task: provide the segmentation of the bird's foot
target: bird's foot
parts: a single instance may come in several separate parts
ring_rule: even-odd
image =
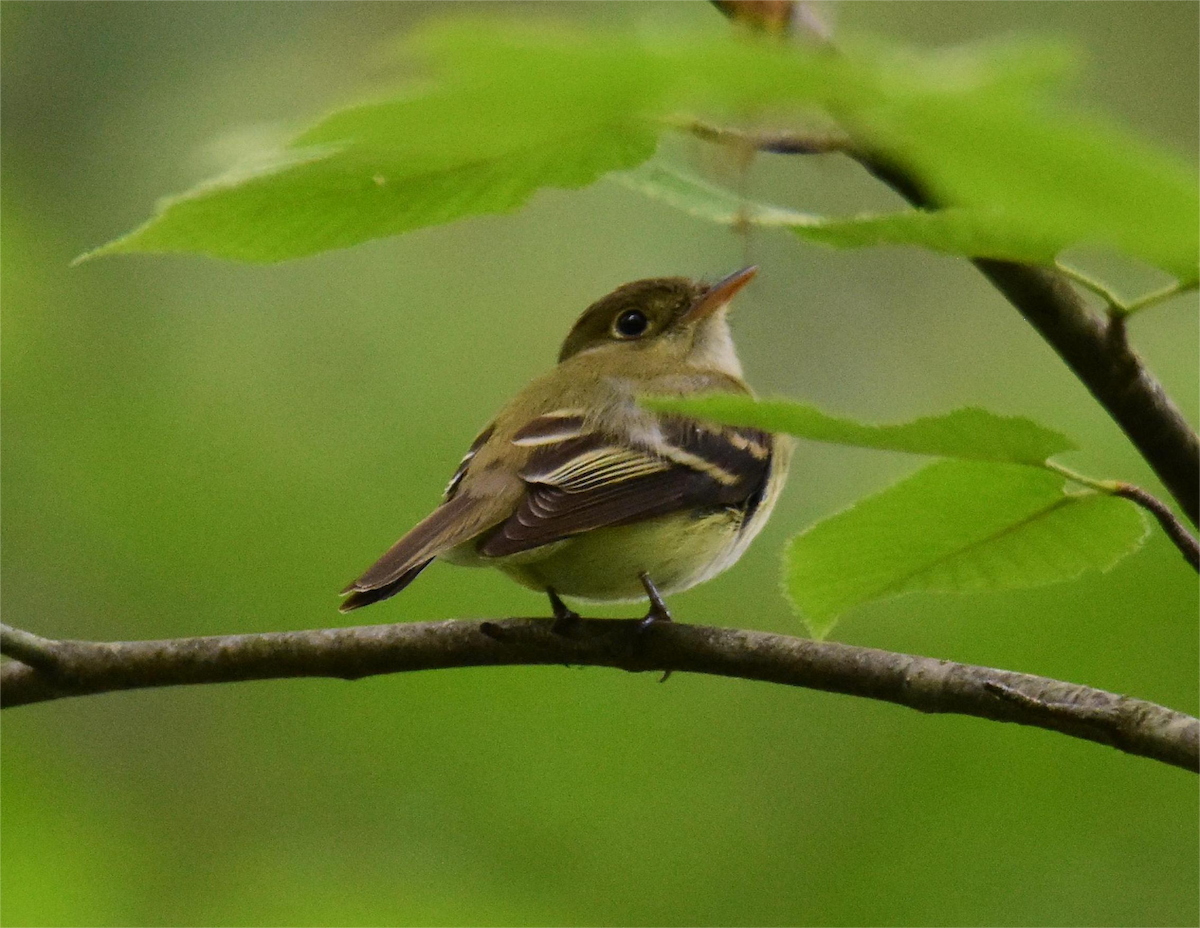
[[[658,590],[646,572],[642,572],[639,577],[650,602],[650,606],[647,615],[640,621],[639,630],[643,632],[659,623],[668,623],[672,621],[672,617]]]
[[[552,588],[547,590],[555,620],[551,629],[553,633],[566,636],[576,629],[580,621],[580,616],[566,605]]]

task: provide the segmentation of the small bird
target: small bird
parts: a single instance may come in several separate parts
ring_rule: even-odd
[[[548,594],[559,631],[579,618],[560,597],[597,601],[650,600],[645,624],[671,620],[662,595],[691,588],[732,566],[764,525],[784,485],[791,440],[752,428],[715,425],[682,416],[657,414],[638,406],[639,395],[749,394],[726,318],[731,299],[756,275],[757,267],[747,267],[710,286],[681,277],[645,279],[626,284],[586,308],[564,341],[556,368],[524,388],[476,437],[448,484],[442,503],[343,591],[343,613],[396,595],[437,557],[462,566],[495,566],[526,587]]]

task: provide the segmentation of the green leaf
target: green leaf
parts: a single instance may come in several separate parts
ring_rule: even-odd
[[[468,134],[446,121],[439,131],[413,135],[411,143],[390,147],[351,142],[358,121],[380,131],[379,112],[362,109],[337,119],[339,129],[348,134],[341,142],[296,149],[252,173],[239,172],[206,184],[161,204],[155,217],[137,229],[83,257],[129,252],[191,252],[245,261],[270,262],[314,254],[469,216],[509,211],[522,205],[541,187],[578,188],[589,184],[608,171],[636,164],[653,154],[657,136],[646,125],[579,125],[573,133],[547,138],[526,125],[527,136],[513,132],[484,149],[458,145]],[[406,114],[428,116],[423,100],[409,109],[399,105],[386,109],[393,128],[408,125]],[[437,125],[417,118],[414,124]]]
[[[1128,500],[1091,491],[1066,493],[1062,477],[1037,467],[944,460],[930,465],[903,481],[811,527],[790,542],[785,553],[785,592],[816,637],[825,637],[843,612],[868,602],[916,591],[961,592],[1031,587],[1074,579],[1088,569],[1107,570],[1139,547],[1148,531],[1141,511]]]
[[[769,89],[785,70],[799,96],[814,96],[842,66],[802,68],[784,52],[746,45],[723,33],[721,39],[646,48],[630,36],[474,22],[431,26],[417,32],[406,48],[430,60],[443,80],[432,89],[336,111],[299,135],[285,150],[162,202],[152,218],[134,231],[83,256],[87,258],[125,252],[192,252],[246,261],[266,262],[298,257],[471,216],[508,211],[523,205],[539,188],[582,188],[606,173],[631,167],[651,157],[663,126],[655,120],[683,103],[703,99],[721,102],[718,108],[739,106]],[[702,73],[686,56],[710,52],[714,71]]]
[[[865,214],[842,220],[829,219],[792,226],[792,231],[802,238],[839,248],[853,248],[892,244],[918,246],[945,253],[976,258],[989,258],[1052,266],[1057,256],[1069,242],[1036,225],[1015,221],[1003,214],[958,207],[938,210],[911,210],[890,214]]]
[[[962,408],[943,415],[924,417],[902,424],[872,425],[826,414],[813,406],[784,400],[767,401],[729,394],[713,394],[694,398],[646,398],[643,404],[658,411],[688,415],[734,425],[749,426],[822,442],[968,460],[1041,465],[1049,456],[1073,449],[1076,445],[1063,435],[1024,418],[998,415],[978,408]]]
[[[1102,123],[1052,115],[1043,101],[1064,70],[1064,53],[1057,46],[1005,44],[920,53],[844,40],[840,53],[750,40],[724,29],[712,36],[640,35],[475,21],[423,26],[406,45],[406,55],[426,58],[437,78],[432,88],[337,111],[297,137],[284,151],[250,169],[242,168],[164,202],[149,222],[88,256],[121,252],[193,252],[251,261],[277,261],[476,215],[515,210],[542,187],[576,188],[646,161],[672,115],[684,111],[721,119],[752,110],[774,120],[817,109],[838,121],[871,151],[909,171],[948,205],[941,213],[827,220],[762,205],[750,207],[749,221],[792,225],[805,235],[838,245],[901,241],[958,253],[1050,263],[1067,244],[1112,244],[1181,276],[1197,275],[1199,193],[1188,167]],[[663,174],[636,182],[686,207],[692,195]],[[739,205],[707,203],[717,221],[745,221]]]
[[[741,41],[724,28],[712,38],[671,35],[638,38],[622,34],[474,20],[422,26],[404,45],[405,55],[428,59],[439,81],[431,89],[338,110],[298,136],[286,149],[162,202],[155,215],[138,229],[82,257],[128,252],[192,252],[259,263],[294,258],[465,217],[514,210],[543,187],[575,188],[648,159],[666,116],[682,108],[727,114],[762,105],[865,105],[881,101],[883,86],[995,86],[1042,82],[1057,68],[1053,55],[1016,56],[928,54],[918,67],[889,60],[854,62],[845,57]]]
[[[990,215],[997,228],[1010,235],[1026,228],[1039,239],[1057,241],[1057,251],[1077,242],[1113,246],[1171,273],[1186,282],[1195,278],[1200,260],[1200,195],[1195,168],[1172,154],[1145,143],[1106,121],[1055,111],[1045,106],[991,92],[959,97],[937,94],[855,116],[860,136],[881,149],[933,194],[935,201]]]

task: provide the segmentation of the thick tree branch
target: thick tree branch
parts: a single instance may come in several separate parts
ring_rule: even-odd
[[[1131,440],[1194,525],[1200,521],[1200,442],[1190,425],[1128,343],[1122,318],[1092,313],[1059,272],[1002,261],[977,259],[973,263],[1054,349]]]
[[[454,667],[561,664],[606,666],[632,671],[693,672],[778,683],[883,700],[930,713],[956,713],[1041,727],[1200,772],[1200,720],[1149,702],[1048,678],[854,646],[749,631],[667,623],[639,633],[638,621],[585,619],[567,636],[551,632],[552,619],[509,619],[492,622],[462,620],[134,642],[37,641],[50,645],[55,655],[54,668],[40,669],[13,660],[0,667],[0,704],[7,708],[66,697],[142,688],[296,677],[359,678],[378,674]]]

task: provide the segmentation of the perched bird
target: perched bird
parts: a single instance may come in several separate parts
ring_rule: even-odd
[[[524,389],[479,433],[448,484],[441,504],[344,591],[343,613],[399,593],[437,557],[462,566],[495,566],[526,587],[547,593],[560,624],[577,618],[559,596],[601,601],[651,600],[646,623],[671,619],[661,595],[693,587],[732,566],[766,522],[785,479],[791,441],[756,429],[728,427],[646,410],[636,403],[641,395],[690,395],[716,391],[750,395],[726,319],[731,299],[757,272],[750,266],[710,286],[684,278],[654,278],[625,284],[587,308],[564,341],[556,368]]]

